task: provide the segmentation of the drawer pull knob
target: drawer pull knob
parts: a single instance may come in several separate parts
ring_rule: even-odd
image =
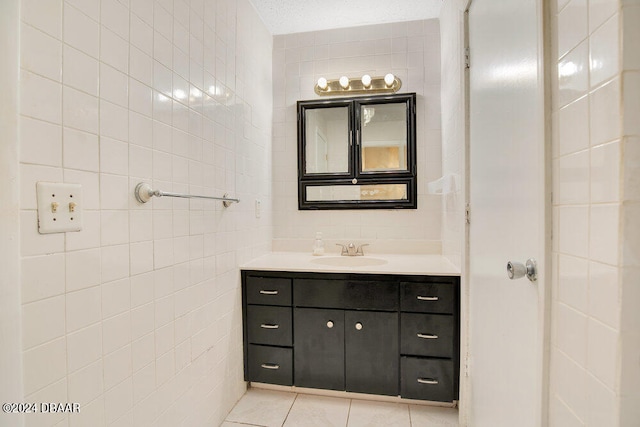
[[[363,328],[363,327],[362,323],[359,322],[355,324],[355,329],[358,330],[362,330]]]
[[[417,381],[418,383],[422,384],[437,385],[438,383],[439,382],[435,379],[427,378],[418,378]]]
[[[260,294],[267,295],[277,295],[278,293],[278,291],[276,290],[260,290]]]
[[[330,320],[326,323],[326,326],[329,328],[333,328],[334,326],[334,322]]]
[[[425,339],[438,339],[438,335],[432,334],[425,334],[419,333],[416,335],[420,338]]]
[[[260,327],[266,329],[278,329],[279,327],[279,325],[277,324],[261,324]]]
[[[275,364],[267,363],[263,364],[260,366],[265,369],[275,370],[279,369],[279,365]]]
[[[417,296],[417,299],[423,301],[438,301],[439,299],[439,297],[435,296]]]

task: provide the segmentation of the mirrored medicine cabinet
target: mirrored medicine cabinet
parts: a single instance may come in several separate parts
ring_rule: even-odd
[[[298,204],[300,210],[321,209],[415,209],[417,205],[416,172],[416,93],[302,101],[298,101]]]

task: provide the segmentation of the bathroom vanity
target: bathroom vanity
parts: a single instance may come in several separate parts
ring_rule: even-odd
[[[393,396],[406,398],[445,402],[458,401],[459,367],[459,276],[443,274],[405,274],[387,273],[393,266],[369,267],[374,273],[353,272],[364,268],[344,267],[314,268],[304,271],[303,261],[288,269],[272,270],[279,264],[272,259],[269,268],[260,269],[260,261],[242,270],[242,283],[245,380],[253,382]]]

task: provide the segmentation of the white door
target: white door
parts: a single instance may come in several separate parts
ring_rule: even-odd
[[[469,278],[470,378],[469,425],[475,427],[538,427],[544,425],[545,389],[545,273],[546,263],[545,212],[545,158],[542,0],[472,0],[469,11],[470,83],[470,198],[471,220],[469,232]],[[507,261],[525,262],[529,258],[536,258],[538,265],[538,279],[534,283],[526,279],[509,280],[506,269]]]

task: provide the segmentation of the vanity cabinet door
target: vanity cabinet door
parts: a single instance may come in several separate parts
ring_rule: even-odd
[[[339,390],[345,390],[345,348],[344,311],[340,310],[304,308],[294,308],[294,377],[295,385],[299,387],[306,387]]]
[[[398,395],[399,374],[398,313],[362,311],[345,311],[345,351],[346,391],[386,395]]]

